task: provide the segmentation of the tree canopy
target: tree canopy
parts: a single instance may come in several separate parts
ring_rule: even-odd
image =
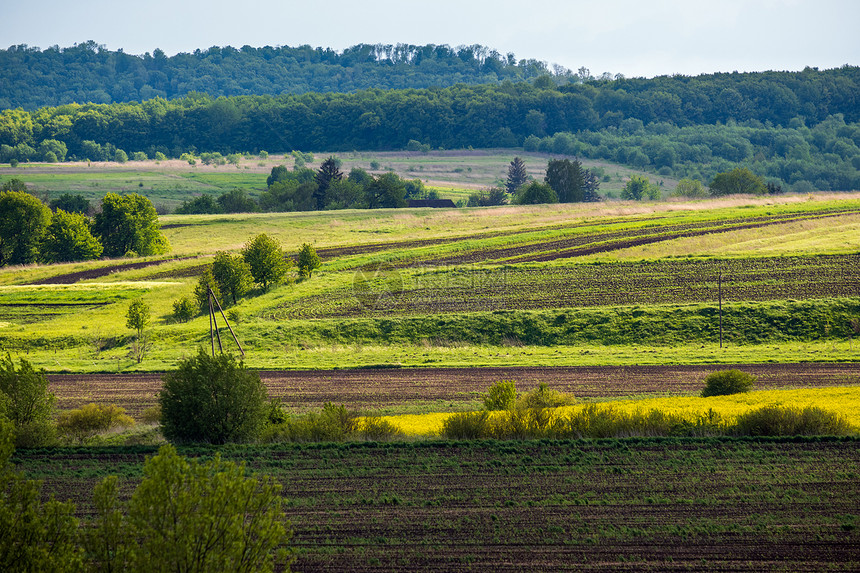
[[[99,237],[104,248],[103,255],[110,257],[120,257],[130,253],[142,256],[161,254],[169,251],[169,243],[160,231],[157,214],[150,200],[135,193],[124,195],[109,193],[102,199],[101,212],[96,214],[93,227],[95,232]]]

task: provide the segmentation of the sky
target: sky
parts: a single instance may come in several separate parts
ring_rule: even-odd
[[[860,0],[516,0],[433,0],[421,2],[382,0],[328,0],[323,3],[287,0],[204,1],[150,0],[143,2],[91,0],[41,0],[37,2],[13,2],[3,8],[0,48],[23,44],[44,49],[54,45],[65,47],[91,40],[112,50],[122,49],[129,54],[142,54],[159,48],[169,55],[217,46],[321,46],[340,50],[356,44],[446,44],[452,46],[479,44],[522,59],[536,59],[575,70],[585,66],[595,77],[605,72],[632,77],[741,71],[800,70],[808,66],[823,69],[860,64]]]

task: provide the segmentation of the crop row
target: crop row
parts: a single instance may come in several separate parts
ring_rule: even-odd
[[[266,318],[280,319],[449,313],[471,311],[518,310],[647,304],[716,303],[721,295],[724,302],[855,297],[860,295],[860,255],[847,255],[711,260],[646,261],[549,267],[508,266],[490,269],[481,267],[431,269],[410,273],[396,271],[378,274],[378,278],[365,282],[355,281],[353,286],[301,299],[267,313]]]
[[[220,452],[227,458],[246,461],[249,468],[272,475],[284,484],[288,516],[295,530],[294,544],[299,550],[296,570],[460,570],[464,567],[504,570],[540,569],[619,570],[627,567],[690,570],[856,570],[860,564],[860,546],[855,541],[860,501],[860,449],[856,440],[642,440],[446,443],[234,447]],[[98,449],[18,452],[16,464],[33,477],[46,478],[44,492],[77,501],[81,518],[91,517],[91,487],[103,474],[120,474],[124,492],[140,479],[142,460],[152,449],[132,448],[127,451]],[[213,449],[199,447],[184,450],[185,455],[211,455]]]

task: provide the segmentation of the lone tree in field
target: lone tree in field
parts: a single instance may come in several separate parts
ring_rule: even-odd
[[[513,161],[511,161],[508,171],[506,185],[506,190],[509,194],[514,195],[517,189],[528,181],[528,175],[524,161],[520,157],[515,157]]]
[[[138,363],[140,363],[144,357],[146,344],[143,338],[143,330],[149,323],[151,319],[150,310],[148,306],[142,299],[139,298],[132,301],[129,306],[126,316],[127,320],[126,327],[136,330],[137,334],[136,340],[133,347],[133,353]]]
[[[242,250],[242,255],[245,261],[249,265],[251,274],[255,283],[259,284],[264,291],[274,284],[281,282],[294,263],[292,259],[286,258],[283,250],[279,242],[265,234],[261,234],[248,242]]]
[[[321,261],[314,248],[309,244],[305,243],[302,246],[298,256],[298,268],[299,272],[302,277],[310,278],[313,271],[321,266]]]
[[[736,168],[731,171],[717,174],[709,185],[712,196],[720,196],[734,194],[747,194],[762,195],[766,194],[768,190],[764,179],[754,174],[747,168]]]
[[[168,440],[179,442],[206,442],[217,444],[248,441],[256,438],[262,430],[266,422],[268,407],[266,390],[257,372],[247,370],[242,362],[237,362],[233,356],[222,354],[212,358],[201,348],[196,356],[181,361],[177,370],[163,376],[164,386],[159,395],[162,417],[162,432]]]

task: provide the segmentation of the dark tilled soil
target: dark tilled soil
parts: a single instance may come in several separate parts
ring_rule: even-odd
[[[519,390],[528,390],[543,382],[557,390],[572,393],[579,398],[618,397],[644,394],[673,393],[695,393],[701,390],[705,376],[716,370],[737,368],[758,376],[758,389],[771,389],[797,387],[825,387],[860,383],[860,364],[762,364],[685,366],[520,367],[380,369],[294,371],[262,371],[261,376],[271,395],[281,398],[285,407],[299,411],[318,409],[326,402],[341,403],[356,409],[376,409],[418,402],[442,401],[452,403],[473,400],[498,380],[514,380]],[[139,374],[49,374],[50,388],[57,396],[59,409],[73,409],[90,402],[111,403],[124,407],[133,417],[156,402],[156,394],[161,387],[161,373]]]

